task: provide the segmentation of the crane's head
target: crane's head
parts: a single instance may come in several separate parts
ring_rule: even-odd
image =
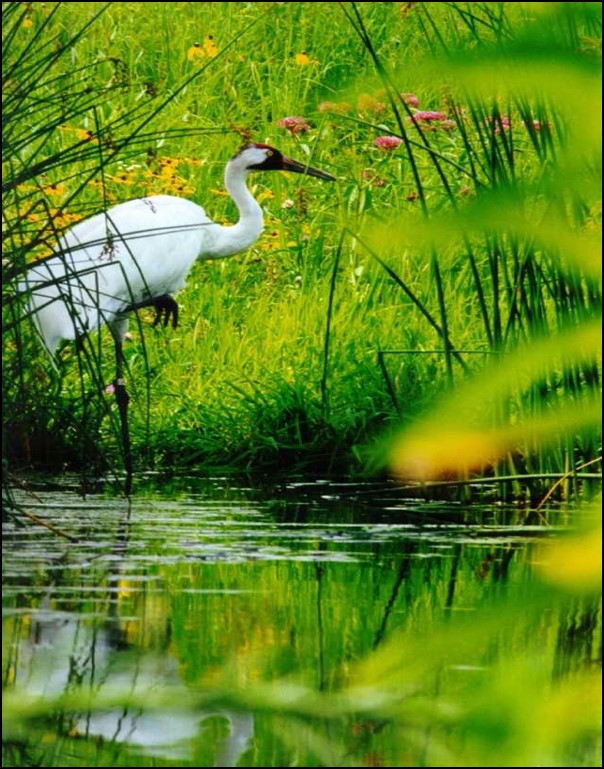
[[[337,179],[332,175],[309,166],[285,156],[278,150],[266,144],[257,143],[246,146],[242,149],[232,158],[231,163],[235,163],[245,170],[254,171],[262,171],[281,170],[310,175],[317,178],[332,181]]]

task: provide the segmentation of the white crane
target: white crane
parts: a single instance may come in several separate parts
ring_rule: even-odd
[[[106,324],[114,337],[116,353],[115,393],[120,412],[126,472],[126,495],[131,492],[132,464],[127,416],[128,398],[123,375],[123,344],[128,328],[128,312],[151,305],[156,309],[156,321],[177,325],[178,309],[172,295],[183,288],[193,264],[198,260],[222,258],[234,255],[248,248],[261,234],[263,227],[263,211],[246,186],[247,175],[253,171],[285,170],[334,181],[335,177],[284,156],[280,151],[265,144],[255,143],[241,149],[226,165],[224,183],[239,211],[239,220],[232,226],[219,225],[209,218],[202,207],[186,199],[167,195],[151,196],[127,201],[77,224],[61,237],[54,255],[29,268],[19,289],[27,294],[27,309],[48,352],[53,356],[61,340],[76,340]]]

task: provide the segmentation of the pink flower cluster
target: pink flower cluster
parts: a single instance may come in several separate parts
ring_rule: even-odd
[[[374,145],[380,149],[387,151],[391,151],[395,149],[402,143],[402,139],[396,136],[388,135],[377,137],[374,141]]]
[[[428,122],[445,120],[446,116],[444,113],[436,111],[425,110],[421,111],[418,111],[413,114],[412,120],[419,120]]]
[[[534,120],[530,121],[523,121],[526,128],[532,127],[535,131],[539,132],[550,125],[547,123],[542,123],[538,120]]]
[[[512,126],[511,119],[506,116],[500,116],[497,120],[491,117],[487,117],[486,120],[487,124],[494,125],[494,135],[500,135],[502,130],[510,130]]]
[[[404,102],[405,102],[411,107],[415,108],[419,107],[420,102],[418,97],[414,94],[410,93],[401,93],[400,96]]]
[[[285,117],[277,121],[277,125],[286,129],[291,135],[295,135],[299,133],[304,133],[310,130],[312,128],[303,117],[293,116]]]
[[[512,121],[510,117],[506,116],[501,116],[498,120],[488,116],[486,119],[487,124],[494,125],[494,134],[497,135],[501,133],[501,130],[510,130],[512,127]],[[538,120],[533,120],[529,121],[523,121],[524,126],[537,132],[549,127],[548,123],[543,123]]]
[[[456,121],[447,118],[446,114],[438,111],[424,110],[423,111],[417,110],[408,120],[411,122],[422,126],[423,130],[453,130],[456,126]]]

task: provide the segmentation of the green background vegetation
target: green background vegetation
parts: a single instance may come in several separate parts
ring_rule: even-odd
[[[222,188],[223,165],[245,140],[263,141],[336,174],[337,184],[278,174],[256,174],[250,182],[266,213],[266,234],[241,257],[197,265],[180,297],[181,325],[176,332],[151,327],[143,312],[127,347],[135,453],[139,469],[188,465],[262,471],[283,467],[348,472],[366,467],[367,445],[388,426],[413,425],[436,397],[518,345],[587,325],[600,314],[598,172],[599,15],[593,3],[536,8],[531,4],[359,4],[197,4],[77,3],[29,6],[5,4],[4,257],[4,452],[16,466],[119,468],[119,434],[112,396],[103,392],[113,375],[113,346],[106,331],[79,352],[66,345],[54,370],[22,318],[23,306],[14,300],[15,281],[28,263],[49,253],[63,227],[110,204],[152,193],[182,194],[202,204],[216,221],[233,222],[237,213]],[[488,391],[470,418],[482,430],[545,414],[555,425],[560,405],[578,401],[590,413],[544,443],[522,434],[478,463],[483,471],[507,474],[569,472],[598,457],[599,435],[586,425],[601,383],[598,359],[590,343],[578,356],[552,353],[550,364],[531,371],[488,404]],[[401,144],[390,151],[374,145],[378,136],[396,136]],[[277,122],[287,116],[303,117],[301,130],[282,128]],[[418,109],[441,112],[442,120],[411,119]],[[571,332],[566,349],[577,352]]]

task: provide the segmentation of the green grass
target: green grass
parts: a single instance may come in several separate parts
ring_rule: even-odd
[[[273,174],[253,177],[252,188],[266,210],[266,233],[248,252],[228,261],[197,264],[180,298],[181,324],[177,331],[152,329],[143,312],[127,348],[137,469],[188,465],[263,472],[277,468],[362,471],[373,438],[398,425],[414,426],[439,395],[517,347],[600,315],[599,262],[594,255],[599,224],[596,127],[584,99],[568,104],[569,89],[580,82],[591,96],[598,79],[598,14],[592,3],[533,11],[518,4],[447,4],[190,4],[71,3],[32,8],[10,3],[5,6],[6,123],[3,135],[5,169],[4,353],[4,446],[10,466],[121,468],[117,414],[103,388],[113,377],[113,348],[106,330],[78,355],[70,344],[62,350],[58,372],[41,353],[13,298],[15,281],[30,261],[49,252],[59,234],[72,220],[131,197],[164,191],[196,200],[218,221],[234,221],[234,206],[221,194],[223,165],[244,140],[266,141],[339,176],[337,185]],[[476,410],[476,427],[508,424],[600,392],[599,361],[595,354],[560,365],[504,393],[495,413]],[[565,472],[598,456],[599,431],[582,425],[537,446],[525,437],[485,464],[484,473]],[[410,120],[415,111],[400,94],[416,94],[422,110],[442,111],[452,123]],[[276,123],[287,114],[304,116],[312,130],[292,136]],[[400,136],[401,144],[391,152],[374,146],[376,136]],[[554,75],[540,79],[542,62],[557,61]]]

